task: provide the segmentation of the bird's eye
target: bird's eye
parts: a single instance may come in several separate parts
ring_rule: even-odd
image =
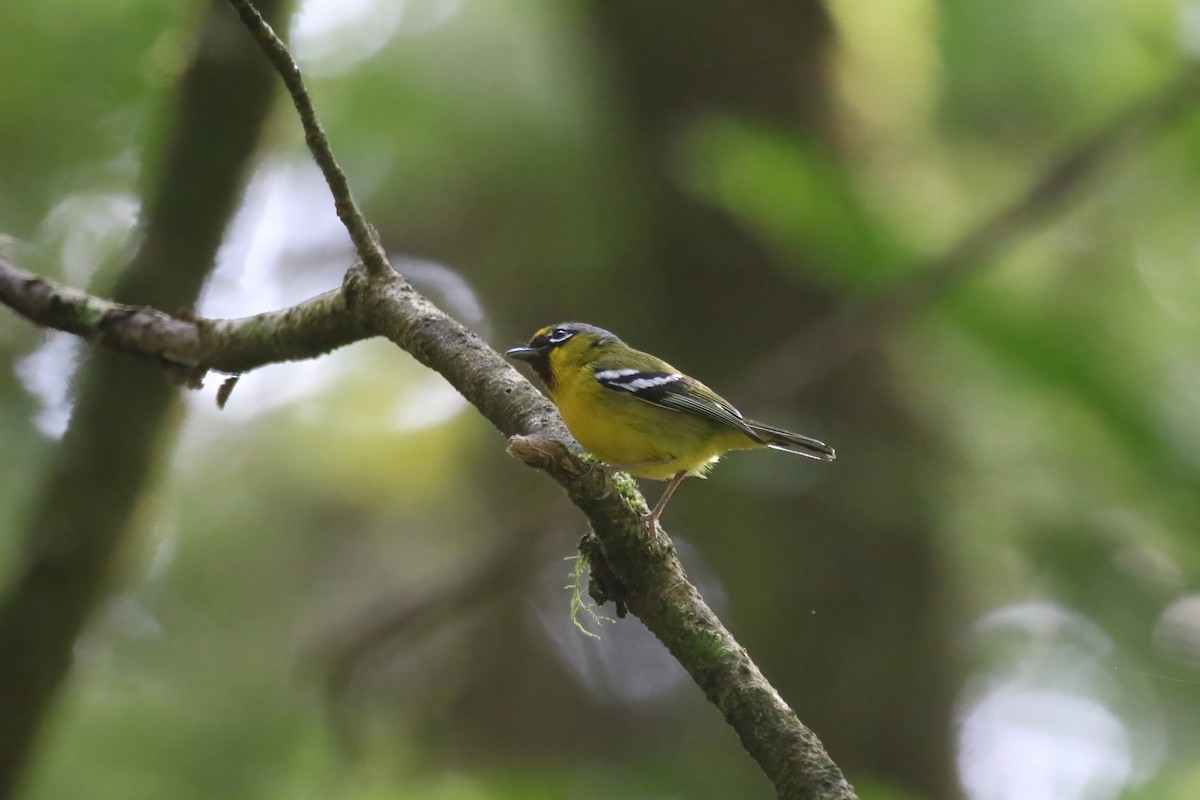
[[[574,335],[574,331],[562,328],[557,328],[552,331],[547,339],[548,343],[557,345],[565,342]]]

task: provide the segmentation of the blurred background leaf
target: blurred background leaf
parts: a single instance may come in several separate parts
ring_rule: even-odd
[[[472,3],[461,0],[306,2],[293,15],[290,31],[335,150],[400,269],[458,318],[504,347],[561,318],[600,323],[717,387],[751,415],[822,437],[841,455],[828,470],[774,454],[742,454],[679,493],[668,521],[693,577],[802,719],[814,727],[864,799],[967,797],[977,800],[1190,798],[1200,792],[1200,544],[1197,509],[1200,284],[1200,114],[1185,113],[1101,171],[1052,223],[1017,237],[963,285],[882,333],[867,354],[786,392],[748,379],[768,354],[802,376],[810,364],[779,349],[844,305],[885,296],[1036,180],[1051,159],[1171,80],[1197,51],[1200,10],[1191,0],[717,2]],[[599,643],[581,636],[568,620],[568,571],[583,521],[550,484],[505,457],[501,439],[444,384],[390,345],[370,341],[312,363],[274,366],[244,377],[222,413],[213,404],[218,381],[191,396],[173,454],[143,498],[118,588],[80,641],[62,704],[44,734],[29,798],[554,798],[769,797],[770,789],[724,723],[635,619],[602,628]],[[173,89],[193,41],[201,4],[128,1],[0,6],[0,90],[0,231],[5,249],[51,278],[101,287],[133,250],[143,190],[160,158]],[[280,106],[198,312],[229,317],[285,305],[337,285],[351,254],[289,107]],[[0,313],[0,530],[17,531],[69,410],[75,345]],[[0,540],[0,567],[12,565],[12,536]]]

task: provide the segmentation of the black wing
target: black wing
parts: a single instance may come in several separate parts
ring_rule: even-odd
[[[606,389],[628,393],[639,399],[668,410],[697,415],[742,430],[754,441],[763,441],[746,423],[738,410],[702,383],[680,373],[661,371],[644,371],[626,368],[622,369],[596,369],[595,374],[596,380]]]

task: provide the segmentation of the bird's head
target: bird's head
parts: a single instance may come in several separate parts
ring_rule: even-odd
[[[585,366],[601,356],[607,346],[621,343],[617,336],[606,330],[586,323],[568,322],[545,327],[537,331],[526,345],[509,349],[504,354],[509,357],[529,363],[549,390],[553,392],[556,375],[567,369]]]

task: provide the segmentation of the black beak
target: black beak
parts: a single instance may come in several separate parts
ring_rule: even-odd
[[[505,356],[517,360],[528,362],[537,358],[540,354],[540,350],[536,348],[524,346],[515,347],[505,351]]]

